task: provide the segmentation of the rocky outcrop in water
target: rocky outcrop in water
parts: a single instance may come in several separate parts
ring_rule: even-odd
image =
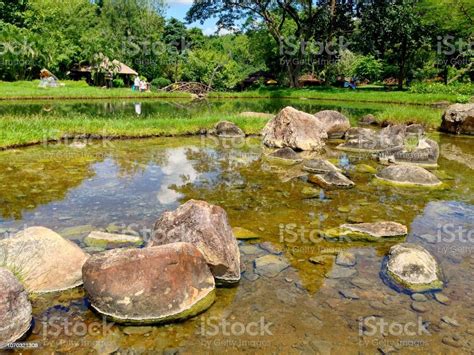
[[[474,135],[474,102],[469,104],[455,104],[448,107],[444,113],[442,119],[441,130],[448,133]]]
[[[228,137],[244,137],[245,133],[235,124],[231,122],[227,121],[219,121],[215,126],[214,131],[217,136],[225,138]]]
[[[394,153],[393,157],[394,157],[396,163],[409,163],[418,165],[423,166],[432,167],[436,167],[440,152],[439,149],[438,143],[430,139],[421,138],[423,139],[417,139],[414,145],[410,146],[406,143],[403,150]]]
[[[404,145],[406,130],[406,126],[402,125],[397,125],[395,126],[390,126],[378,131],[367,128],[352,128],[346,132],[346,142],[341,144],[337,147],[339,150],[359,152],[388,152],[402,150]]]
[[[12,237],[4,240],[0,241],[0,263],[18,274],[28,292],[36,292],[41,293],[59,291],[73,288],[82,284],[82,276],[81,269],[88,257],[77,245],[65,239],[50,229],[42,227],[31,227],[21,231]]]
[[[326,132],[329,138],[342,138],[345,134],[351,127],[349,119],[338,111],[330,110],[324,110],[319,112],[314,115],[319,121],[322,127]]]
[[[433,174],[427,170],[421,167],[412,165],[403,164],[401,165],[394,165],[386,167],[375,175],[376,178],[384,182],[400,186],[416,186],[435,187],[441,185],[441,181]]]
[[[303,165],[303,170],[314,174],[323,174],[331,172],[338,172],[341,170],[335,166],[335,165],[328,161],[323,159],[313,159],[306,161]]]
[[[10,343],[12,343],[19,339],[29,330],[32,319],[32,307],[27,294],[24,288],[12,273],[8,270],[0,268],[0,349]]]
[[[354,187],[356,185],[351,180],[341,173],[337,171],[331,171],[326,173],[320,174],[312,174],[308,176],[308,181],[309,181],[327,190],[340,189],[346,189]]]
[[[176,242],[188,242],[195,245],[202,253],[217,281],[223,283],[234,283],[240,281],[240,255],[237,242],[234,236],[225,211],[221,207],[210,204],[204,201],[190,200],[174,211],[166,212],[158,219],[155,225],[151,240],[148,245],[151,247]]]
[[[323,232],[322,231],[323,236],[329,239],[339,239],[342,241],[382,241],[388,238],[400,238],[407,235],[407,227],[397,222],[384,221],[382,222],[366,223],[344,224],[336,228],[329,229]]]
[[[286,148],[281,148],[267,155],[266,154],[266,159],[270,162],[276,163],[284,165],[293,165],[302,162],[302,160],[296,152],[292,149],[288,147],[284,147]]]
[[[189,243],[174,243],[161,246],[138,249],[117,249],[94,255],[87,261],[83,268],[84,286],[92,306],[100,313],[117,322],[123,323],[142,324],[168,322],[189,318],[205,310],[212,305],[215,299],[215,284],[213,276],[201,252],[193,245]]]
[[[314,116],[304,112],[299,111],[291,107],[286,107],[280,111],[276,117],[269,121],[263,130],[263,142],[266,146],[278,148],[289,147],[298,150],[319,150],[325,145],[325,141],[328,137],[326,132],[318,120]]]
[[[441,278],[441,272],[438,264],[435,258],[425,249],[419,245],[407,243],[394,245],[390,250],[387,261],[382,271],[384,275],[388,277],[388,281],[395,287],[408,292],[423,292],[437,290],[443,288],[443,282]]]

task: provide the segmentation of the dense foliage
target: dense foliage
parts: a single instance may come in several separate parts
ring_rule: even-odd
[[[474,3],[470,0],[372,0],[368,1],[328,0],[241,0],[203,0],[195,1],[186,18],[191,22],[217,17],[220,34],[206,37],[200,29],[190,28],[178,20],[165,18],[166,7],[164,0],[0,0],[0,80],[12,80],[36,79],[41,69],[46,68],[61,78],[67,78],[70,70],[76,65],[97,63],[97,58],[107,58],[125,63],[160,88],[176,81],[197,81],[221,90],[264,85],[272,78],[282,86],[299,86],[301,75],[313,78],[315,83],[333,85],[349,80],[374,83],[385,81],[402,87],[417,82],[453,84],[461,82],[471,82],[474,78],[474,55],[472,45],[474,38]],[[248,86],[242,85],[249,76],[255,79]],[[418,92],[422,86],[412,89]]]

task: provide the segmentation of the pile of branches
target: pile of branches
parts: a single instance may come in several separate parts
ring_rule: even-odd
[[[178,82],[167,86],[162,89],[163,91],[174,92],[185,92],[197,95],[204,95],[208,93],[212,90],[211,87],[205,84],[197,82]]]

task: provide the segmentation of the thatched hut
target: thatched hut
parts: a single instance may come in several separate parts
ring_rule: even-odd
[[[107,58],[105,58],[97,65],[87,65],[83,66],[79,65],[74,66],[69,75],[74,80],[80,80],[85,78],[89,84],[95,83],[101,85],[108,80],[112,78],[121,78],[128,85],[132,83],[135,76],[138,76],[138,73],[127,65],[116,60],[111,61]]]

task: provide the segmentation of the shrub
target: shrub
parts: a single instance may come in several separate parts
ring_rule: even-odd
[[[113,87],[117,88],[121,88],[125,87],[125,83],[124,83],[123,79],[114,79],[113,82]]]
[[[367,79],[373,82],[379,79],[381,75],[382,71],[382,63],[377,59],[372,56],[362,56],[355,61],[353,71],[353,75],[359,79]]]
[[[464,103],[469,103],[471,99],[471,97],[467,95],[458,95],[456,99],[456,102],[459,103],[466,104]]]
[[[171,82],[169,79],[162,77],[158,77],[160,78],[155,78],[151,83],[154,87],[161,88],[163,88],[171,84]]]

